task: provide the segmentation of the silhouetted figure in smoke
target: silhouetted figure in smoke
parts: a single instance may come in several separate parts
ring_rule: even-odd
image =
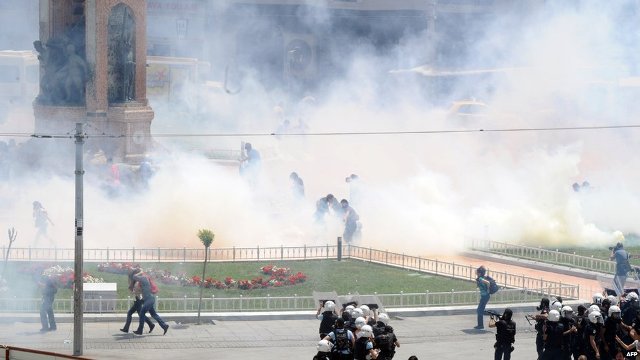
[[[259,152],[252,147],[251,143],[245,143],[244,148],[244,153],[242,154],[240,166],[240,174],[252,185],[256,185],[258,178],[261,166],[261,157]]]
[[[115,196],[119,195],[122,187],[121,182],[120,168],[118,164],[113,162],[113,158],[109,157],[106,162],[106,175],[105,173],[106,181],[104,187],[109,196],[115,197]]]
[[[149,185],[149,182],[154,173],[151,163],[148,158],[145,158],[141,163],[139,166],[138,173],[139,179],[143,188],[147,189]]]
[[[572,187],[575,192],[586,191],[590,190],[590,183],[587,181],[583,181],[583,183],[581,184],[576,183],[578,182],[573,183]]]
[[[33,214],[32,214],[37,232],[34,243],[36,247],[41,237],[45,238],[52,242],[52,240],[49,236],[47,232],[48,228],[48,224],[54,225],[49,217],[47,212],[39,201],[34,201],[33,204]]]
[[[43,296],[40,312],[41,326],[40,332],[53,331],[57,330],[57,327],[53,311],[53,304],[55,296],[57,292],[57,286],[54,279],[46,277],[40,285],[43,287],[42,292]]]
[[[294,199],[298,200],[304,198],[305,195],[304,184],[303,180],[299,176],[296,172],[292,172],[289,177],[289,178],[291,182],[291,186],[293,197]]]
[[[348,201],[345,198],[340,201],[343,213],[343,219],[345,226],[343,238],[347,243],[351,243],[355,239],[359,238],[359,216],[354,209],[350,206]]]
[[[329,212],[330,208],[335,209],[339,204],[333,194],[328,194],[328,195],[319,199],[316,203],[316,211],[314,217],[317,223],[321,223],[324,222],[325,217]]]

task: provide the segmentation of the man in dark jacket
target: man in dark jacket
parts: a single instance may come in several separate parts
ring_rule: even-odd
[[[54,280],[46,277],[42,285],[43,287],[43,299],[40,311],[40,315],[42,328],[40,330],[41,332],[48,331],[53,331],[57,330],[57,327],[53,311],[53,304],[55,296],[57,292],[57,286]]]

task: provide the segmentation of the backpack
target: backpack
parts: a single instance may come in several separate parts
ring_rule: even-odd
[[[335,345],[332,349],[333,352],[342,352],[345,350],[350,350],[350,347],[351,349],[348,333],[349,332],[345,329],[337,329],[334,331],[335,341]]]
[[[387,333],[383,333],[375,337],[374,342],[376,346],[376,348],[380,349],[383,353],[389,354],[394,352],[394,344],[393,339],[391,334]]]
[[[490,283],[489,286],[488,290],[489,294],[495,294],[499,289],[499,287],[496,282],[493,278],[489,276],[485,276],[484,278]]]
[[[356,341],[354,351],[354,360],[365,360],[368,353],[367,349],[366,351],[367,344],[370,340],[368,338],[362,337],[357,340]]]
[[[151,277],[148,277],[148,278],[150,285],[151,293],[153,294],[157,294],[159,292],[159,288],[158,287],[154,281]]]

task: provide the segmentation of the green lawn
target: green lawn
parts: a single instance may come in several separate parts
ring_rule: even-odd
[[[206,276],[222,281],[228,276],[237,280],[250,279],[261,276],[268,278],[259,271],[262,266],[273,265],[290,268],[292,273],[303,272],[307,277],[306,282],[291,286],[247,290],[231,289],[204,289],[204,296],[228,297],[247,296],[291,296],[295,294],[302,296],[311,296],[313,291],[335,291],[340,295],[357,292],[361,294],[386,293],[434,292],[476,290],[475,282],[460,280],[437,276],[432,276],[377,264],[353,260],[339,261],[333,260],[309,260],[305,261],[234,262],[208,263]],[[13,262],[7,266],[6,276],[12,297],[32,297],[38,294],[36,281],[20,270],[30,267],[31,263]],[[165,269],[175,274],[184,273],[188,276],[202,275],[202,263],[140,263],[143,268]],[[127,276],[97,271],[97,263],[85,263],[83,270],[95,277],[103,278],[105,282],[117,282],[119,297],[126,298],[129,294],[127,287]],[[195,287],[162,284],[158,282],[160,289],[159,296],[164,298],[181,297],[198,297],[199,288]],[[72,297],[72,292],[68,289],[63,289],[57,295],[61,297]],[[58,265],[72,267],[71,263],[59,263]]]

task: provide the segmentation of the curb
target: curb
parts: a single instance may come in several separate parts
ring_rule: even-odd
[[[201,323],[214,323],[218,321],[257,321],[288,320],[314,320],[316,311],[287,311],[285,312],[239,312],[217,313],[201,313]],[[456,315],[476,315],[477,305],[466,305],[464,306],[447,306],[415,308],[387,308],[388,315],[393,318]],[[489,304],[486,309],[501,312],[506,308],[510,308],[516,313],[533,313],[539,304],[535,303],[494,304]],[[0,323],[5,324],[20,322],[27,323],[40,322],[39,313],[25,313],[23,314],[0,314]],[[125,322],[126,314],[120,313],[118,314],[84,314],[83,323],[116,322]],[[177,323],[195,323],[198,313],[159,313],[165,321],[173,321]],[[55,315],[57,323],[73,323],[73,314],[68,313]],[[577,300],[563,302],[573,307],[585,303]],[[137,316],[134,316],[134,323],[136,320]]]

